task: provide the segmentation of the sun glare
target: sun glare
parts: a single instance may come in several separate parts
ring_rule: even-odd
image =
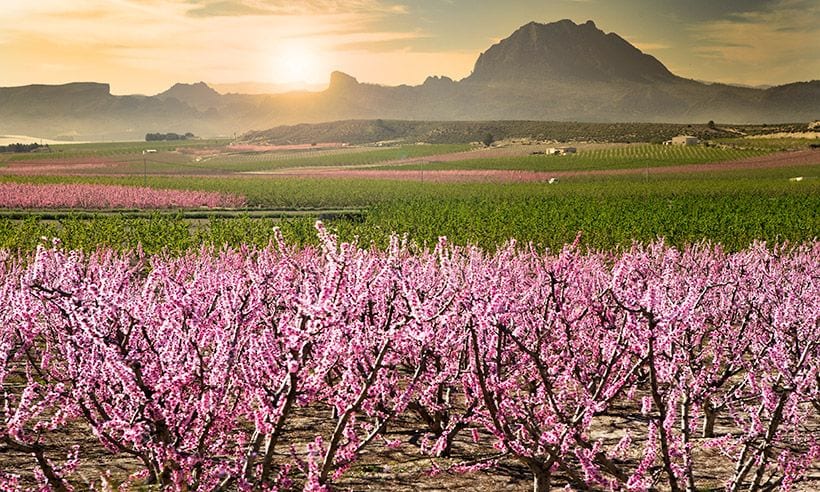
[[[315,83],[323,81],[327,75],[323,71],[321,60],[313,49],[307,45],[294,43],[290,43],[281,46],[277,51],[274,61],[274,72],[272,75],[273,80],[280,83]]]

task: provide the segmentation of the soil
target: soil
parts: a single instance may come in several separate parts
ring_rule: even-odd
[[[81,170],[97,169],[104,170],[110,170],[115,167],[127,164],[112,158],[96,157],[77,157],[75,158],[51,158],[35,159],[7,162],[5,166],[0,167],[0,173],[4,174],[21,175],[36,175],[49,174],[60,175]]]
[[[376,440],[365,450],[360,459],[334,484],[335,490],[405,492],[418,491],[519,491],[532,490],[532,476],[528,469],[517,461],[505,459],[492,469],[468,473],[459,473],[450,469],[459,465],[474,463],[492,456],[487,453],[492,451],[492,439],[483,431],[477,444],[473,442],[469,431],[460,432],[454,444],[452,456],[448,458],[433,458],[422,453],[415,443],[415,429],[423,428],[420,422],[405,413],[388,428],[386,439],[403,441],[399,448],[391,448]],[[126,455],[112,455],[103,448],[86,427],[78,424],[46,437],[48,443],[46,456],[61,462],[70,446],[80,445],[82,463],[72,482],[78,490],[99,489],[103,478],[115,486],[140,467],[140,462]],[[326,409],[313,407],[299,410],[286,430],[276,461],[290,459],[288,447],[293,444],[298,453],[303,453],[307,442],[320,431],[327,439],[332,432],[334,423]],[[645,420],[636,407],[615,407],[611,417],[598,416],[590,436],[594,439],[602,439],[606,446],[614,446],[621,437],[625,429],[635,429],[633,449],[638,450],[645,444],[636,438],[645,434]],[[697,438],[694,444],[699,484],[710,490],[719,490],[721,482],[731,474],[732,463],[715,450],[704,449]],[[30,472],[35,460],[25,454],[6,450],[0,443],[0,470],[23,474],[25,487],[35,486]],[[808,480],[798,484],[793,490],[804,492],[820,490],[820,463],[817,463]],[[559,473],[554,480],[554,490],[562,490],[567,484]],[[718,434],[732,431],[723,418],[716,428]],[[643,457],[634,452],[627,458],[633,466]],[[817,418],[808,424],[820,431],[820,423]]]

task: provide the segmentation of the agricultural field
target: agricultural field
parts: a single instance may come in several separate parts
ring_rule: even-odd
[[[284,169],[272,174],[237,174],[193,177],[157,172],[146,175],[61,175],[60,171],[31,175],[5,175],[0,182],[48,185],[85,183],[100,186],[144,186],[164,190],[197,191],[245,198],[235,215],[247,215],[235,235],[227,234],[225,225],[211,235],[206,208],[192,224],[188,235],[168,243],[169,248],[179,252],[210,236],[212,245],[235,245],[244,240],[263,246],[270,240],[273,223],[280,223],[285,234],[300,244],[314,243],[310,220],[329,210],[344,212],[327,216],[329,224],[347,240],[356,236],[384,247],[390,232],[408,233],[414,242],[433,244],[441,234],[458,244],[473,243],[492,250],[511,238],[556,250],[582,232],[581,244],[588,248],[604,249],[629,246],[632,241],[651,241],[660,236],[679,246],[702,240],[716,241],[733,250],[742,249],[755,240],[798,242],[815,238],[819,232],[818,153],[807,151],[773,154],[769,151],[699,147],[689,148],[654,145],[591,146],[574,156],[512,155],[497,157],[504,149],[488,149],[491,157],[475,159],[483,151],[451,146],[418,146],[381,149],[329,149],[314,158],[302,151],[264,152],[265,159],[276,153],[284,164],[300,166],[295,176]],[[56,232],[52,220],[37,221],[36,214],[20,233],[15,232],[19,220],[10,219],[4,244],[10,247],[33,244],[25,235],[39,228],[36,238]],[[134,247],[139,240],[131,234],[112,234],[110,244],[122,248]],[[97,241],[81,237],[73,239],[64,231],[68,244],[95,245]],[[246,161],[236,166],[252,166],[257,154],[237,155]],[[253,218],[256,213],[282,213],[280,218]],[[357,159],[362,167],[338,165],[341,160]],[[381,159],[397,159],[380,166],[360,163]],[[412,160],[453,159],[419,166]],[[465,170],[431,170],[436,166],[464,166]],[[294,210],[308,214],[302,218],[285,217]],[[157,238],[144,238],[145,243],[158,244]],[[547,181],[557,176],[561,178],[552,185]],[[126,218],[118,227],[129,228]]]
[[[80,149],[0,156],[0,173],[16,175],[225,175],[291,168],[367,166],[378,163],[463,152],[470,149],[470,145],[408,145],[385,148],[373,146],[293,149],[286,146],[280,150],[246,150],[241,146],[234,147],[220,142],[194,141],[181,146],[166,142],[135,143],[130,145],[104,144],[97,148],[90,145],[80,145]],[[157,152],[143,153],[148,150]]]
[[[7,182],[0,184],[0,209],[52,209],[57,208],[90,209],[131,208],[146,209],[195,208],[236,208],[245,205],[245,200],[241,196],[189,190],[164,190],[144,187],[88,184],[77,183],[71,184],[54,183],[50,184],[40,184]]]
[[[651,144],[580,144],[577,156],[528,155],[539,146],[502,145],[487,149],[455,144],[383,147],[245,148],[218,143],[156,149],[138,144],[87,145],[55,157],[0,156],[0,399],[0,489],[237,490],[243,488],[326,490],[493,489],[769,489],[816,490],[820,483],[819,415],[820,301],[816,287],[820,206],[820,151],[730,146],[669,147]]]
[[[798,138],[786,136],[775,137],[759,136],[741,138],[717,139],[716,143],[742,149],[751,149],[775,151],[804,150],[813,146],[820,146],[820,133],[815,132],[811,137]]]
[[[59,159],[90,157],[108,157],[129,156],[140,154],[145,150],[170,151],[185,149],[193,149],[218,147],[227,145],[230,141],[223,139],[197,139],[193,140],[160,141],[144,142],[140,141],[130,142],[124,142],[64,144],[49,145],[49,150],[32,153],[17,154],[6,158],[9,161]]]
[[[402,166],[402,170],[515,170],[540,172],[648,168],[710,163],[737,160],[764,155],[771,152],[765,150],[725,149],[700,146],[669,146],[654,144],[647,145],[625,145],[585,150],[581,149],[577,154],[563,155],[533,155],[518,157],[457,160],[446,162],[437,162],[433,157],[427,163]],[[388,165],[376,169],[391,169]]]

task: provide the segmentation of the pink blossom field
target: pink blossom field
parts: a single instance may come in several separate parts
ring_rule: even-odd
[[[234,208],[245,205],[245,198],[237,195],[201,191],[162,189],[113,185],[83,184],[41,184],[19,183],[0,183],[0,207],[17,209],[82,208],[94,209],[119,208],[159,209],[166,208]]]

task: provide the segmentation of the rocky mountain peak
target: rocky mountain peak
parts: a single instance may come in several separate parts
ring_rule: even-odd
[[[357,79],[343,72],[339,71],[333,71],[330,76],[330,82],[328,90],[334,90],[345,89],[357,86],[359,83]]]
[[[648,82],[675,79],[674,75],[655,58],[644,53],[616,34],[603,32],[591,20],[579,25],[566,19],[548,24],[533,22],[524,25],[507,38],[494,45],[479,57],[469,81],[488,83],[543,80],[572,80],[603,81],[622,80]]]

